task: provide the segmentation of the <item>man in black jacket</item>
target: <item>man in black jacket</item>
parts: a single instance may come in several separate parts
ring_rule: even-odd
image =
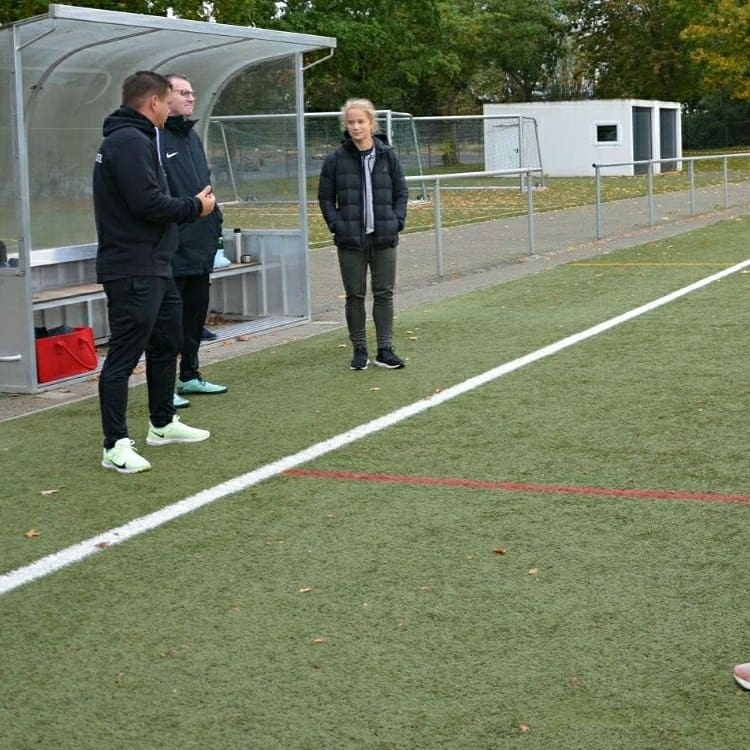
[[[350,370],[365,370],[369,363],[366,335],[366,317],[365,304],[368,266],[370,271],[373,300],[372,315],[376,331],[377,349],[375,365],[391,369],[402,369],[406,363],[393,351],[393,294],[395,283],[397,246],[406,218],[408,190],[403,171],[394,151],[385,137],[377,133],[377,121],[373,104],[367,99],[349,99],[342,109],[343,143],[326,157],[321,170],[318,192],[319,207],[337,246],[340,270],[346,296],[345,312],[353,353]]]
[[[210,274],[213,268],[218,239],[222,229],[222,213],[217,205],[209,215],[179,227],[179,247],[172,259],[173,276],[182,299],[182,319],[183,341],[179,366],[179,377],[174,402],[176,408],[186,407],[190,402],[182,394],[215,394],[227,392],[227,387],[205,381],[200,375],[198,354],[209,304]],[[210,172],[203,146],[194,128],[197,120],[189,119],[194,111],[196,95],[188,79],[183,75],[171,73],[166,75],[172,86],[172,96],[169,115],[161,138],[162,158],[171,193],[175,196],[192,196],[204,185],[211,183]]]
[[[150,470],[151,464],[136,451],[129,435],[126,416],[129,378],[145,349],[150,422],[145,443],[152,446],[203,441],[209,437],[209,431],[185,426],[176,415],[172,401],[176,372],[176,358],[181,346],[181,300],[172,277],[171,261],[178,244],[177,223],[191,222],[214,211],[215,199],[210,185],[206,185],[193,197],[172,198],[159,158],[158,135],[168,116],[171,86],[167,78],[150,71],[139,71],[127,77],[122,86],[122,106],[103,121],[103,141],[96,156],[93,177],[94,211],[98,238],[97,277],[106,294],[110,332],[109,347],[99,380],[99,396],[104,437],[102,467],[127,474]]]

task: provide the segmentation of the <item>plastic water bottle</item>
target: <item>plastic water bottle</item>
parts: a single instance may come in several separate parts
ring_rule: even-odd
[[[213,268],[216,269],[224,268],[231,265],[231,261],[225,256],[224,247],[223,235],[220,234],[218,238],[217,247],[214,260]]]

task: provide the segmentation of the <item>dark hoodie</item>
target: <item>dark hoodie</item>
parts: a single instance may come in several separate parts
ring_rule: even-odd
[[[201,201],[194,197],[171,198],[164,171],[160,166],[156,144],[156,128],[147,117],[127,106],[123,105],[104,120],[103,128],[104,139],[97,154],[93,177],[93,195],[98,244],[96,266],[99,283],[134,275],[171,277],[171,259],[178,246],[178,223],[194,221],[200,216]]]
[[[194,129],[197,120],[186,119],[180,115],[173,115],[168,118],[161,136],[162,161],[172,195],[179,196],[195,195],[212,181],[203,145]],[[179,226],[179,248],[172,259],[173,276],[186,276],[210,274],[212,270],[219,236],[222,230],[222,214],[217,204],[214,212],[192,223]]]

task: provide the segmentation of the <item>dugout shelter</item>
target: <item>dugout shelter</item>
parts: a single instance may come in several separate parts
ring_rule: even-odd
[[[34,328],[91,326],[99,343],[107,341],[106,300],[95,278],[96,237],[91,189],[94,158],[102,138],[102,121],[119,106],[122,81],[132,72],[143,69],[186,74],[199,95],[196,106],[197,129],[212,158],[220,160],[233,145],[225,140],[214,150],[209,132],[212,113],[243,115],[278,113],[291,123],[294,144],[286,154],[284,174],[268,182],[272,187],[294,195],[293,210],[283,226],[241,225],[243,252],[253,263],[236,263],[214,274],[211,306],[238,322],[232,333],[257,332],[310,319],[310,305],[307,242],[303,81],[304,69],[329,57],[336,45],[334,38],[53,4],[47,14],[0,26],[0,172],[5,178],[0,184],[0,258],[0,391],[29,393],[39,390]],[[221,167],[212,165],[216,195],[223,203]],[[227,245],[237,224],[225,224],[225,240]]]

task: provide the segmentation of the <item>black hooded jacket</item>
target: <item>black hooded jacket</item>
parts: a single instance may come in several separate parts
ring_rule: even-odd
[[[341,145],[327,156],[321,170],[318,192],[319,207],[338,248],[365,249],[364,192],[363,161],[356,146],[346,131]],[[405,225],[408,197],[408,191],[403,171],[394,151],[384,135],[377,133],[373,136],[375,152],[375,158],[372,176],[373,206],[375,222],[373,240],[376,248],[395,247],[398,243],[398,234]]]
[[[98,244],[96,264],[98,282],[104,282],[135,275],[172,277],[171,259],[178,246],[178,223],[195,221],[200,215],[201,201],[194,197],[173,198],[170,194],[165,175],[158,158],[155,126],[148,118],[127,106],[123,105],[105,119],[103,126],[104,139],[97,154],[93,174],[93,195]]]
[[[194,128],[197,121],[186,119],[180,115],[169,116],[161,135],[162,161],[172,194],[176,196],[194,196],[212,181],[204,148]],[[218,205],[212,213],[189,224],[179,226],[179,247],[172,259],[173,276],[205,275],[212,271],[219,236],[222,230],[222,215]]]

